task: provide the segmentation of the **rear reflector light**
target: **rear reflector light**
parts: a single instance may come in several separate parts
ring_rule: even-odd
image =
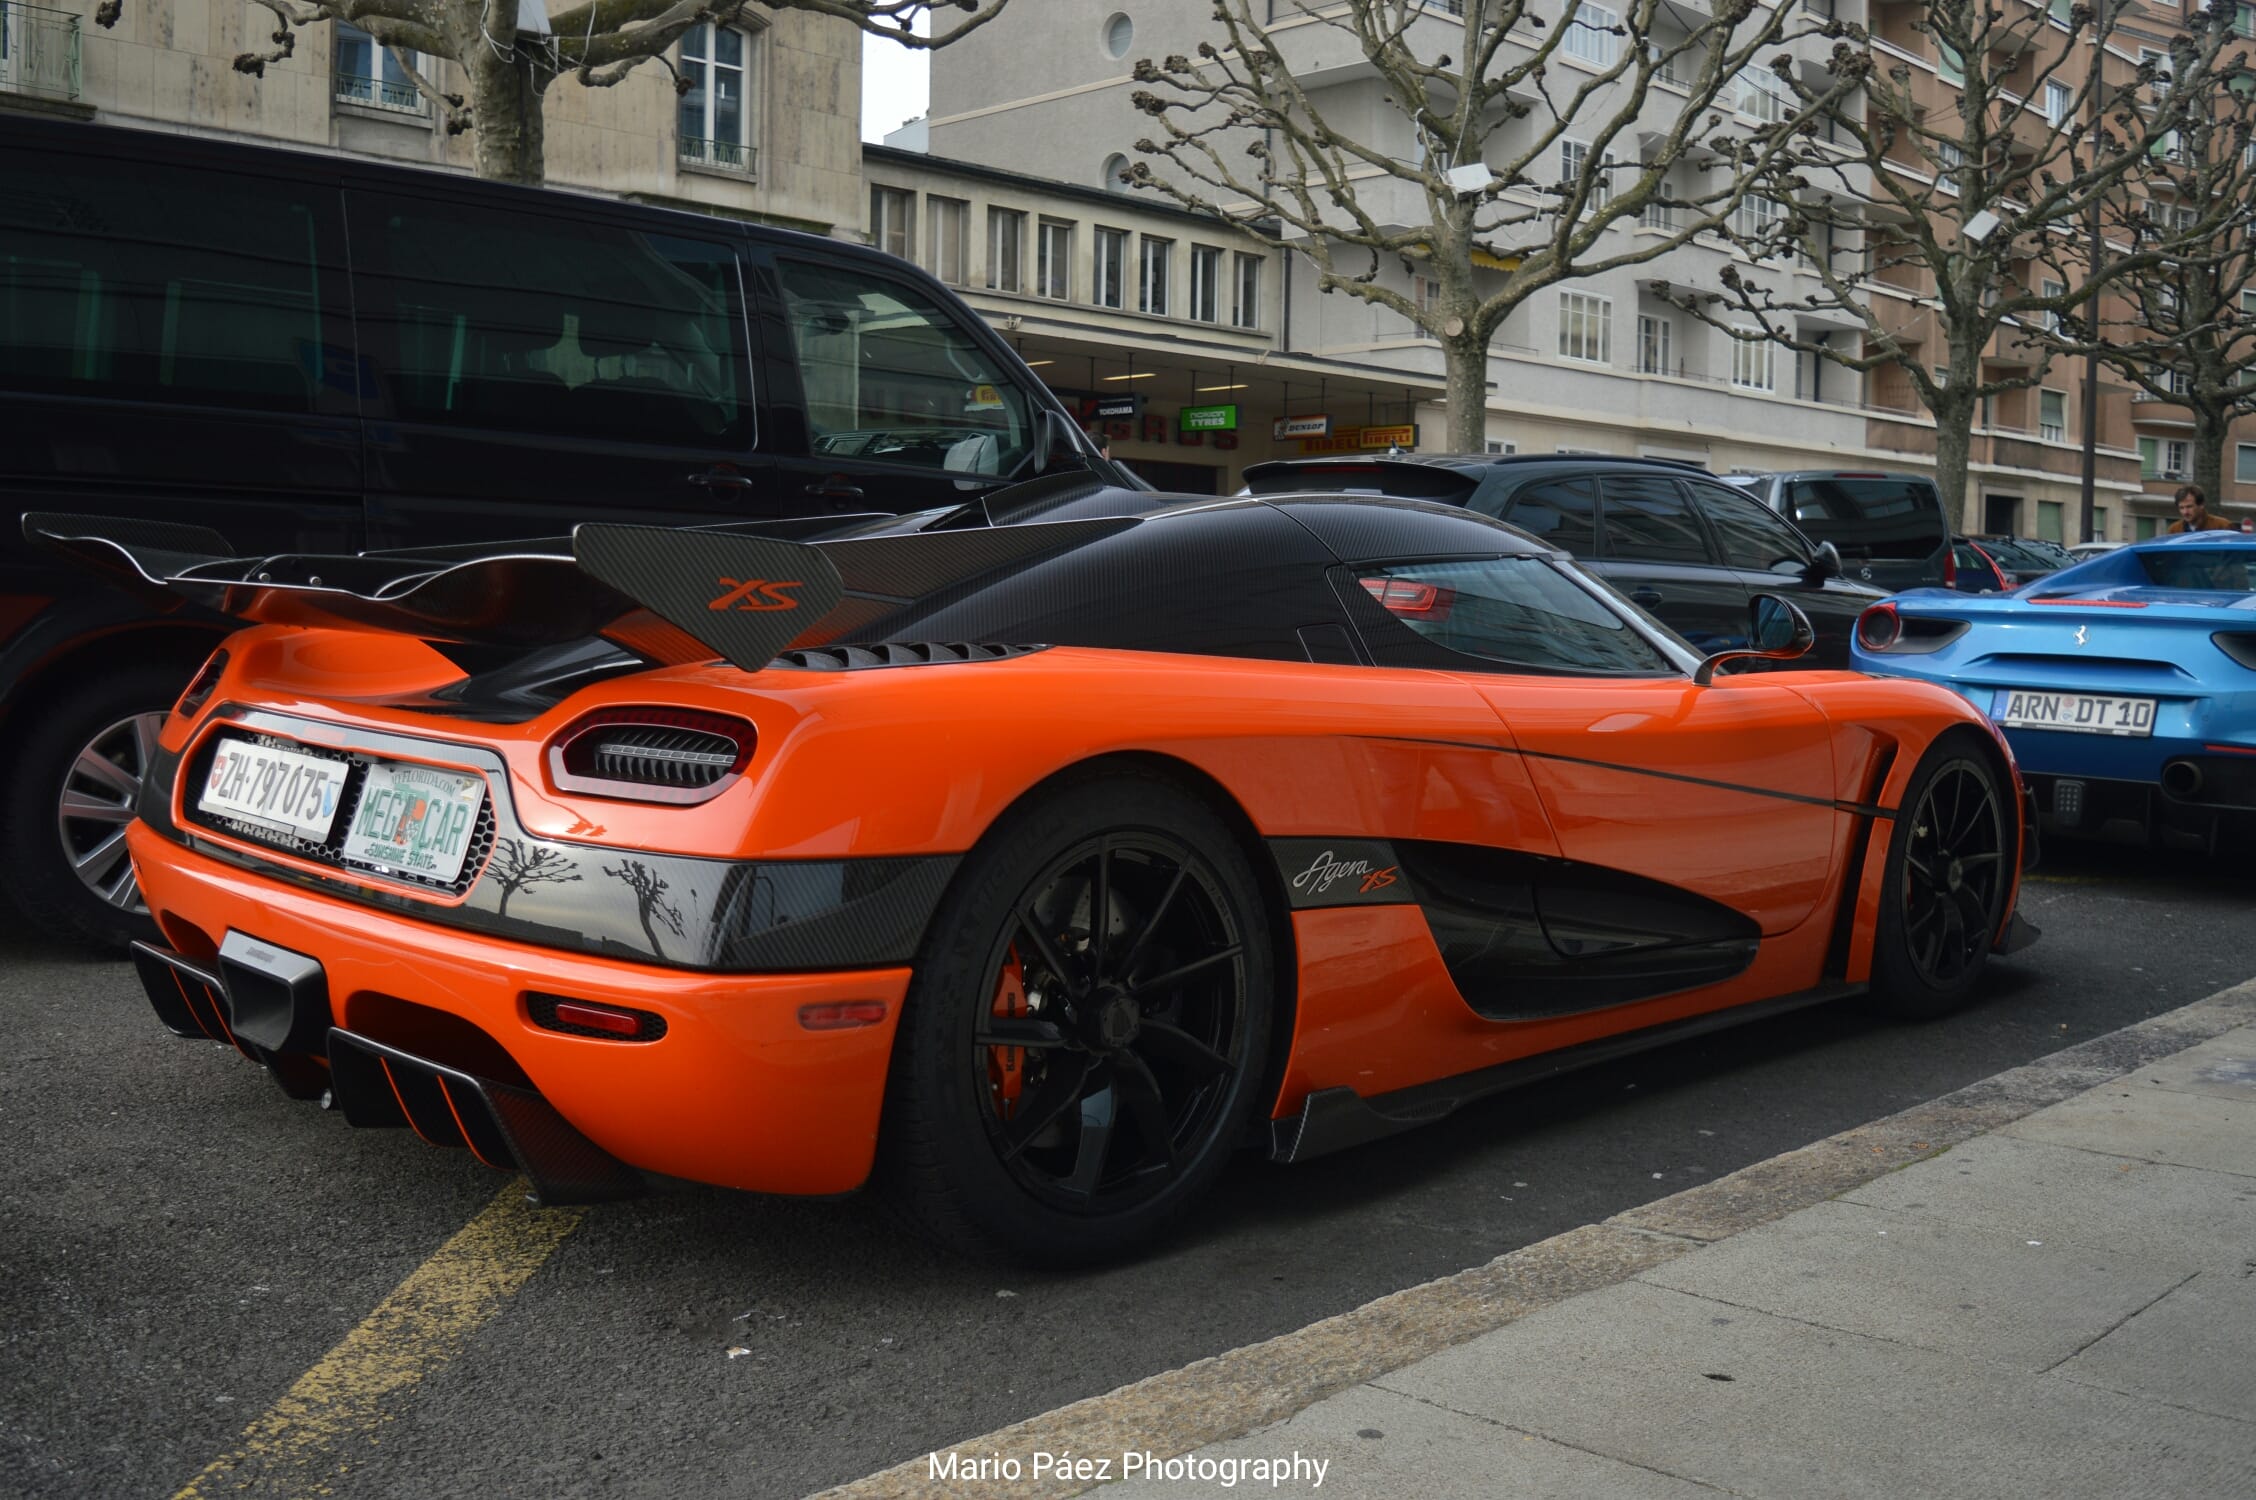
[[[1359,579],[1362,587],[1385,609],[1399,617],[1437,623],[1446,619],[1454,602],[1454,590],[1437,585],[1409,579],[1376,576]]]
[[[1902,634],[1900,615],[1893,604],[1883,603],[1868,608],[1859,616],[1856,627],[1857,640],[1865,649],[1877,652],[1884,652],[1894,645]]]
[[[854,1029],[882,1023],[887,1013],[887,1003],[876,1001],[830,1002],[805,1005],[799,1008],[798,1019],[804,1029],[815,1031]]]
[[[747,766],[757,739],[751,724],[731,716],[683,710],[639,707],[600,710],[575,722],[549,747],[549,770],[558,788],[632,800],[677,804],[701,803],[720,793]]]
[[[644,1011],[545,994],[528,995],[528,1009],[534,1022],[545,1029],[592,1038],[645,1042],[657,1040],[666,1034],[667,1026],[663,1017]]]
[[[205,705],[220,680],[229,661],[229,655],[225,648],[212,652],[175,705],[175,712],[184,718],[192,718]]]

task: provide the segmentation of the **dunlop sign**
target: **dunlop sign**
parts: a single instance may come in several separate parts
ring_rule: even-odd
[[[1331,418],[1326,414],[1276,419],[1273,425],[1273,437],[1279,440],[1297,438],[1303,439],[1327,437],[1332,431]]]

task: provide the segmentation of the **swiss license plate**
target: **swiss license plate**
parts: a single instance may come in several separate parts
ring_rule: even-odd
[[[485,789],[481,777],[416,765],[381,762],[372,765],[342,848],[344,857],[390,871],[450,884],[458,877],[477,823]]]
[[[2152,735],[2156,716],[2156,699],[2010,689],[2003,691],[2004,705],[1997,722],[2007,727],[2046,729],[2144,738]]]
[[[301,752],[222,736],[196,806],[201,811],[242,820],[318,843],[328,838],[349,764]]]

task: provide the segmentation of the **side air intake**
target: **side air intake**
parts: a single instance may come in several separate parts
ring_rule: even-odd
[[[750,723],[722,715],[656,708],[619,708],[599,711],[573,723],[548,749],[550,775],[559,789],[639,801],[686,805],[710,800],[740,776],[751,758],[756,736]]]

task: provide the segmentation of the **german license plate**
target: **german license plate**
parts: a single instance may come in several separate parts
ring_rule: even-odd
[[[2032,728],[2135,737],[2152,735],[2156,713],[2156,699],[2009,689],[2002,693],[2005,703],[1997,721],[2007,727]]]
[[[242,820],[318,843],[328,838],[349,764],[293,750],[262,745],[222,736],[197,803],[198,810]]]
[[[343,844],[343,856],[389,871],[449,884],[459,876],[477,822],[485,790],[481,777],[423,766],[380,762],[369,767],[368,777]]]

